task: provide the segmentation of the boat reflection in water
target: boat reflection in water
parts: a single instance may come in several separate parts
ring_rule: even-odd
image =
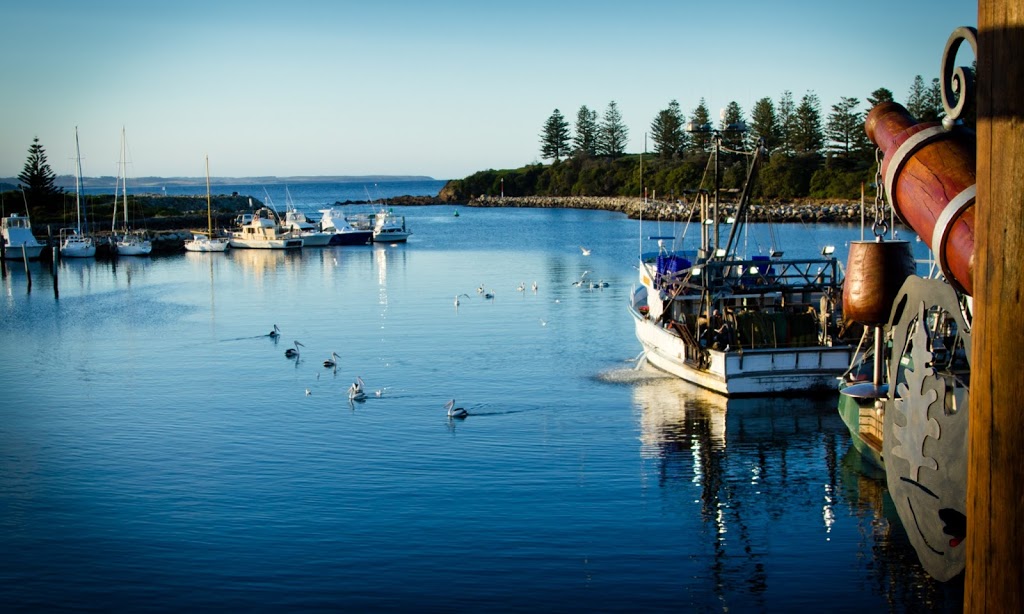
[[[721,602],[737,609],[812,606],[827,595],[840,596],[868,588],[876,595],[863,601],[867,605],[880,599],[893,606],[948,608],[962,603],[962,584],[943,585],[931,579],[921,567],[886,490],[884,473],[866,463],[852,446],[846,428],[828,400],[780,398],[729,399],[653,370],[646,369],[619,376],[633,385],[633,400],[638,416],[644,484],[675,510],[683,531],[693,534],[693,551],[681,554],[706,563],[707,568],[696,571]],[[805,574],[809,567],[819,571],[812,579]]]

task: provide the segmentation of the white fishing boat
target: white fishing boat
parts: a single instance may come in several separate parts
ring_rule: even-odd
[[[82,182],[81,161],[77,126],[75,131],[76,153],[76,191],[75,195],[76,213],[76,228],[65,228],[60,231],[60,253],[62,257],[73,258],[88,258],[95,257],[96,251],[96,246],[92,238],[84,235],[82,229],[82,209],[81,202]]]
[[[708,192],[701,192],[693,205],[701,207],[701,247],[691,252],[670,250],[666,243],[675,237],[649,237],[657,241],[658,251],[641,255],[639,266],[640,285],[633,288],[629,310],[635,325],[635,333],[643,348],[642,358],[653,366],[692,383],[728,396],[749,396],[778,394],[835,393],[835,378],[844,372],[850,363],[852,347],[838,339],[837,305],[841,298],[838,262],[826,248],[821,259],[783,259],[781,252],[747,258],[738,255],[736,238],[744,217],[760,155],[756,150],[726,244],[719,244],[717,197],[712,211]]]
[[[12,260],[20,260],[26,257],[30,260],[38,259],[45,245],[39,243],[32,232],[30,218],[13,213],[9,216],[3,218],[0,226],[5,247],[5,258]]]
[[[404,217],[395,216],[391,210],[382,210],[375,215],[372,242],[391,243],[405,242],[413,232],[407,228]]]
[[[321,217],[319,224],[320,230],[331,235],[329,245],[365,245],[371,241],[373,233],[369,218],[365,216],[367,222],[363,228],[357,228],[349,219],[342,207],[332,207],[327,209],[320,209]]]
[[[118,187],[115,183],[115,188],[112,227],[111,242],[113,251],[120,256],[136,256],[149,255],[152,250],[152,244],[144,230],[131,229],[128,224],[128,201],[126,183],[126,142],[124,129],[122,129],[121,147],[120,172],[123,219],[123,224],[119,235],[117,227],[117,207]]]
[[[210,190],[209,168],[208,155],[206,158],[206,170],[208,217],[208,227],[205,233],[200,231],[193,231],[193,238],[185,241],[184,246],[186,251],[195,252],[224,252],[229,246],[229,239],[215,236],[212,223],[212,206]]]
[[[303,247],[303,240],[298,234],[284,228],[280,223],[279,217],[273,210],[267,207],[261,207],[237,230],[232,232],[229,240],[231,248],[252,249],[297,249]]]

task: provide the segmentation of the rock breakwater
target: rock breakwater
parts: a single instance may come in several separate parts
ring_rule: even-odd
[[[509,197],[482,196],[470,200],[468,206],[491,207],[557,208],[571,208],[613,211],[623,213],[633,219],[656,219],[682,221],[693,215],[694,220],[700,216],[689,201],[666,202],[636,197],[595,197],[575,196],[561,197],[539,196]],[[856,201],[829,202],[801,201],[781,203],[752,203],[748,209],[748,220],[754,222],[797,223],[861,223],[861,205]],[[719,202],[719,216],[722,221],[736,214],[737,206],[735,202]],[[865,213],[871,220],[872,212],[869,208]]]

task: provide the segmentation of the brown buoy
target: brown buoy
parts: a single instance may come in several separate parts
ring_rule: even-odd
[[[882,325],[888,322],[892,304],[906,279],[916,273],[916,265],[909,242],[905,241],[851,241],[843,291],[843,317],[845,321],[853,321],[868,325]]]

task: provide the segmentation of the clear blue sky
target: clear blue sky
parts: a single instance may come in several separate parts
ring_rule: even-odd
[[[515,168],[539,160],[539,132],[555,107],[572,123],[581,104],[601,113],[614,99],[629,130],[629,152],[643,151],[645,134],[657,113],[675,98],[688,116],[703,96],[714,118],[732,100],[748,114],[756,100],[791,91],[797,103],[808,90],[820,96],[823,117],[842,95],[864,99],[879,86],[889,88],[903,102],[915,75],[937,77],[945,41],[956,26],[977,24],[977,2],[945,0],[774,1],[736,0],[719,3],[682,1],[526,0],[510,3],[417,0],[228,2],[180,0],[172,2],[39,0],[4,4],[0,10],[0,72],[5,80],[0,99],[0,177],[19,174],[34,136],[38,136],[55,173],[74,173],[74,127],[78,125],[86,176],[116,174],[121,126],[127,130],[130,176],[203,176],[206,153],[214,176],[408,174],[457,179],[483,169]]]

